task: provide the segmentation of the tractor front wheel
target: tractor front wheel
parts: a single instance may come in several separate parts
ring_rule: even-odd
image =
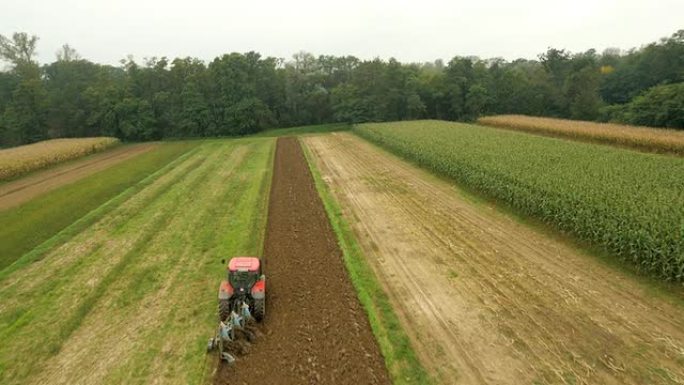
[[[259,322],[260,322],[264,319],[265,315],[265,299],[256,299],[258,300],[254,300],[254,308],[253,315],[255,319]]]

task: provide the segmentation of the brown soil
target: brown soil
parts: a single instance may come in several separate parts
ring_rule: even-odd
[[[305,139],[321,171],[322,176],[339,202],[373,268],[386,289],[422,363],[444,384],[684,384],[684,310],[677,301],[654,295],[654,290],[625,273],[599,262],[597,258],[580,251],[563,241],[515,220],[486,204],[474,200],[456,188],[350,134],[336,134]]]
[[[14,181],[0,184],[0,210],[4,210],[21,204],[64,185],[71,183],[105,169],[123,161],[134,157],[150,150],[157,145],[153,143],[120,146],[114,149],[79,160],[74,161],[32,174]]]
[[[221,364],[215,377],[215,384],[390,384],[383,360],[367,319],[348,277],[337,242],[313,182],[307,163],[297,140],[293,138],[280,138],[277,143],[264,251],[267,280],[267,313],[262,329],[264,333],[250,348],[248,353],[231,366]]]

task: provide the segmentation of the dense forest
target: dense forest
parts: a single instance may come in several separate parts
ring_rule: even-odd
[[[578,54],[551,48],[534,60],[480,59],[476,57],[455,57],[446,63],[439,59],[433,63],[401,63],[396,60],[361,60],[355,57],[316,56],[304,52],[296,54],[289,60],[262,56],[255,52],[225,54],[207,64],[197,58],[149,58],[140,63],[131,58],[122,61],[120,66],[96,64],[84,59],[69,45],[62,46],[53,63],[41,66],[35,59],[37,37],[20,32],[8,37],[0,35],[0,58],[7,63],[0,75],[0,146],[9,146],[58,137],[113,136],[132,141],[180,137],[243,135],[269,128],[335,122],[389,121],[424,118],[471,121],[481,115],[511,113],[678,128],[684,128],[684,29],[667,38],[632,50],[607,49],[601,54],[592,49]]]

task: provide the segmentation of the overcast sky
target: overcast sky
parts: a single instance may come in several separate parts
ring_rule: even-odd
[[[316,54],[353,55],[365,59],[394,57],[404,62],[429,61],[439,58],[447,60],[454,56],[476,55],[481,57],[534,58],[549,47],[564,48],[575,52],[595,48],[600,51],[608,47],[630,48],[651,42],[684,28],[684,0],[471,0],[465,1],[341,0],[333,2],[298,0],[241,0],[0,0],[0,34],[7,36],[18,30],[39,35],[38,53],[40,62],[53,62],[57,48],[67,42],[84,57],[95,62],[115,64],[130,53],[137,59],[153,56],[193,56],[209,61],[221,53],[255,51],[267,56],[290,58],[293,53],[303,50]]]

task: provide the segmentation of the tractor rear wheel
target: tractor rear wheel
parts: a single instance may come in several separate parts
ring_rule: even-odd
[[[264,319],[265,315],[265,299],[258,299],[254,300],[254,308],[253,315],[255,319],[259,322],[260,322]]]
[[[230,303],[228,299],[222,299],[220,300],[219,301],[219,321],[223,321],[227,320],[230,316],[231,310]]]

